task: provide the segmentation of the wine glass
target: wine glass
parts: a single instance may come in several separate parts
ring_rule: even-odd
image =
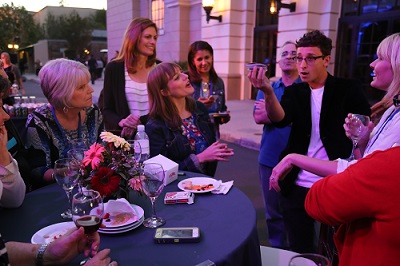
[[[202,82],[202,94],[204,98],[208,98],[210,95],[209,83],[205,82]]]
[[[317,254],[309,253],[304,253],[306,254],[302,254],[296,255],[291,258],[289,262],[289,266],[331,266],[331,264],[329,260],[325,257],[321,255]]]
[[[164,188],[164,180],[165,176],[164,171],[162,165],[154,163],[147,163],[143,165],[143,175],[141,178],[141,183],[142,189],[146,195],[150,198],[152,206],[152,216],[144,220],[143,225],[149,228],[156,228],[165,224],[166,220],[160,217],[157,217],[155,209],[155,202],[158,196]]]
[[[99,228],[102,222],[103,217],[104,213],[104,206],[102,198],[99,192],[92,190],[84,190],[74,195],[72,201],[72,218],[75,224],[78,228],[83,227],[86,234],[88,238],[88,244],[90,247],[93,240],[90,235],[96,232]],[[90,258],[89,256],[79,264],[82,265],[86,263]]]
[[[78,162],[82,162],[82,161],[84,157],[84,152],[88,149],[80,148],[72,148],[67,152],[68,158],[70,158],[76,160]]]
[[[82,164],[82,160],[83,160],[85,156],[84,153],[87,149],[81,148],[72,148],[67,152],[68,158],[72,159],[72,161],[71,162],[74,167],[78,169],[78,172],[80,169]],[[79,181],[82,181],[78,179],[77,183],[80,191],[82,188],[82,182]]]
[[[53,172],[53,176],[57,183],[62,187],[66,194],[68,199],[68,207],[66,211],[61,214],[62,219],[72,219],[71,208],[71,193],[77,182],[79,169],[74,164],[74,160],[70,158],[64,158],[55,161],[54,169]]]
[[[367,116],[358,114],[352,114],[350,118],[350,122],[348,123],[349,133],[350,133],[350,137],[353,143],[353,145],[350,157],[346,160],[350,161],[355,160],[354,151],[357,146],[358,142],[363,136],[367,131],[367,127],[371,119]]]

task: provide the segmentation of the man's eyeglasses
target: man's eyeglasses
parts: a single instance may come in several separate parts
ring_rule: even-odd
[[[302,58],[304,57],[296,57],[296,60],[298,64],[301,64],[303,60],[305,60],[307,64],[311,64],[315,63],[316,60],[320,58],[324,58],[325,56],[326,55],[323,55],[319,56],[309,56]]]

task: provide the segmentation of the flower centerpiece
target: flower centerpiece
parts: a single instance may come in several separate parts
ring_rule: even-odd
[[[93,189],[99,192],[104,198],[121,197],[128,197],[130,188],[141,193],[142,189],[141,188],[139,170],[139,166],[131,152],[131,146],[125,139],[108,132],[102,132],[100,136],[103,142],[101,143],[94,143],[88,150],[84,152],[84,157],[81,164],[80,171],[80,177],[81,185],[89,189]]]

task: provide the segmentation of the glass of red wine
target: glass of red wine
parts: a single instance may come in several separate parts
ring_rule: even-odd
[[[91,235],[96,232],[99,228],[102,222],[104,210],[104,206],[102,198],[99,192],[92,190],[83,190],[73,196],[72,203],[72,218],[75,224],[78,228],[83,227],[86,235],[87,233],[89,245],[89,247],[92,243]],[[91,258],[89,257],[80,263],[82,265],[88,261]]]

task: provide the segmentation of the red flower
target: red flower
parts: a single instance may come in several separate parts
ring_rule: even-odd
[[[109,196],[118,191],[120,182],[120,176],[113,171],[112,169],[105,167],[99,167],[95,174],[93,176],[91,180],[91,185],[93,189],[97,191],[103,196]]]

